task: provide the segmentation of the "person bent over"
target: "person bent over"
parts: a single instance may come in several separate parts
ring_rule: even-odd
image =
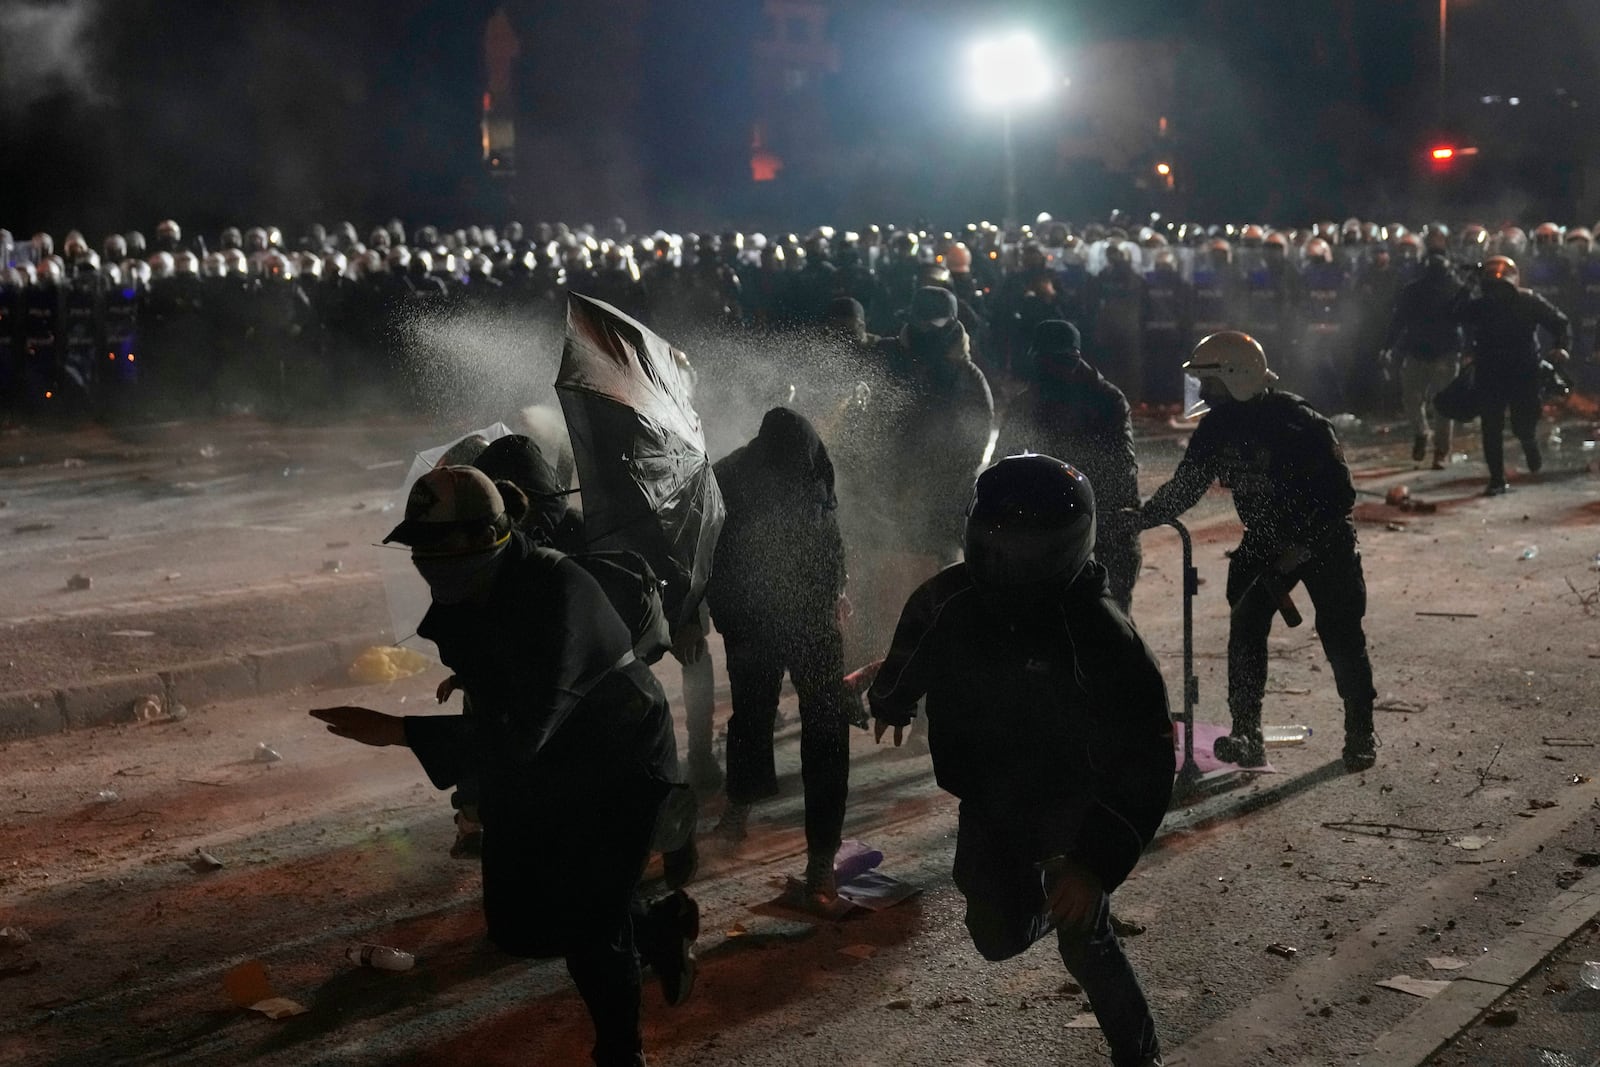
[[[1198,343],[1184,369],[1201,380],[1201,399],[1209,406],[1173,475],[1139,510],[1144,529],[1168,523],[1195,505],[1215,480],[1230,491],[1245,533],[1230,558],[1226,592],[1231,610],[1228,651],[1228,685],[1232,732],[1213,745],[1217,758],[1242,766],[1262,766],[1266,760],[1260,720],[1267,676],[1269,629],[1293,587],[1303,581],[1316,611],[1316,627],[1345,707],[1343,763],[1351,773],[1371,768],[1376,760],[1373,708],[1375,694],[1364,628],[1366,588],[1353,517],[1355,494],[1351,475],[1332,424],[1300,396],[1270,387],[1276,378],[1258,341],[1246,334],[1224,330]]]

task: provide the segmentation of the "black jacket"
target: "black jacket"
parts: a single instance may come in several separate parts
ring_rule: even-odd
[[[1467,304],[1461,320],[1472,342],[1475,366],[1480,377],[1504,377],[1536,374],[1539,360],[1538,329],[1542,326],[1551,333],[1555,348],[1570,348],[1570,325],[1567,316],[1542,296],[1528,289],[1509,290],[1501,283]]]
[[[418,635],[432,641],[474,706],[472,715],[407,716],[406,738],[433,784],[442,790],[473,774],[483,781],[483,822],[546,820],[564,804],[581,804],[612,789],[653,781],[663,785],[677,778],[675,744],[664,694],[648,669],[633,658],[629,632],[592,576],[562,553],[534,546],[522,533],[513,533],[488,604],[433,605],[418,628]]]
[[[1353,544],[1354,484],[1332,424],[1300,396],[1269,388],[1254,399],[1224,403],[1203,416],[1172,478],[1142,508],[1146,527],[1165,523],[1193,507],[1214,480],[1232,491],[1234,504],[1245,529],[1245,545],[1270,554],[1294,544],[1314,549],[1336,540]]]
[[[970,359],[966,330],[956,321],[942,327],[908,324],[897,337],[883,339],[876,348],[887,383],[874,399],[874,415],[881,429],[872,475],[879,503],[898,518],[906,550],[940,552],[958,525],[987,445],[993,422],[993,398],[985,375]]]
[[[1135,455],[1129,403],[1120,389],[1091,367],[1084,379],[1065,382],[1046,379],[1024,391],[1014,402],[997,440],[996,459],[1029,451],[1059,458],[1080,470],[1090,480],[1099,512],[1138,506],[1138,463]]]
[[[986,608],[963,563],[950,566],[922,585],[905,605],[890,651],[868,695],[876,718],[891,723],[909,723],[918,699],[925,695],[929,743],[938,784],[962,800],[961,813],[1009,841],[1011,852],[1034,863],[1069,852],[1092,868],[1109,890],[1124,880],[1155,833],[1168,806],[1176,768],[1166,687],[1153,653],[1110,599],[1103,567],[1092,562],[1060,595],[1056,616],[1033,626],[1012,626]]]
[[[1396,349],[1402,356],[1429,362],[1457,356],[1463,347],[1459,318],[1466,301],[1466,290],[1452,272],[1447,269],[1439,272],[1429,271],[1400,290],[1382,347]]]
[[[845,580],[844,552],[837,519],[833,469],[828,453],[813,427],[803,416],[781,406],[766,413],[758,436],[717,463],[713,469],[727,510],[706,595],[714,624],[726,635],[779,634],[796,627],[806,632],[831,617]]]

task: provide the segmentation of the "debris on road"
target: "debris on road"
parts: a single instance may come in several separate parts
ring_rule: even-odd
[[[1508,1027],[1518,1022],[1519,1014],[1516,1009],[1501,1009],[1487,1014],[1484,1018],[1485,1024],[1495,1027]]]
[[[205,444],[198,449],[198,453],[201,458],[208,459],[213,459],[218,456],[219,451],[213,444]]]
[[[1596,742],[1585,739],[1560,737],[1543,737],[1542,742],[1545,746],[1558,747],[1595,747]]]
[[[277,995],[267,978],[265,966],[258,958],[239,965],[226,972],[223,977],[224,990],[236,1006],[259,1012],[270,1019],[279,1020],[306,1013],[310,1010],[295,1001]]]
[[[1454,971],[1469,967],[1469,962],[1452,957],[1429,957],[1426,961],[1433,970],[1440,971]]]
[[[324,573],[341,573],[343,569],[343,565],[342,560],[334,559],[329,559],[322,562],[321,571]]]
[[[1399,975],[1374,983],[1380,987],[1390,989],[1425,999],[1430,999],[1446,989],[1452,984],[1450,980],[1438,980],[1420,979],[1405,975]]]
[[[155,632],[150,630],[130,629],[110,631],[110,636],[126,638],[145,638],[155,636]]]
[[[82,469],[86,464],[83,459],[75,457],[67,457],[62,462],[63,469]]]
[[[1408,714],[1415,714],[1425,712],[1428,705],[1404,700],[1385,697],[1384,699],[1374,704],[1374,710]]]
[[[1480,617],[1478,613],[1472,612],[1425,611],[1419,611],[1413,613],[1418,616],[1429,617],[1452,618],[1476,618]]]
[[[7,926],[0,929],[0,978],[17,976],[32,973],[40,968],[41,963],[32,944],[31,936],[21,927]]]
[[[910,1010],[913,1006],[912,1000],[907,999],[898,999],[888,1002],[884,1005],[887,1010]]]
[[[205,850],[197,848],[194,855],[189,862],[190,867],[198,873],[207,873],[222,869],[225,865],[220,859]]]
[[[1077,1014],[1064,1025],[1069,1029],[1099,1029],[1099,1022],[1095,1015],[1091,1012]]]
[[[411,953],[381,945],[369,944],[350,946],[345,955],[352,962],[376,969],[397,972],[410,970],[415,962],[415,957]]]
[[[104,804],[114,803],[120,800],[119,794],[115,790],[107,789],[103,789],[98,791],[94,798],[96,802]]]
[[[358,655],[348,669],[349,679],[359,684],[382,684],[417,675],[428,669],[432,662],[425,656],[413,650],[395,646],[371,646]]]
[[[1266,952],[1284,959],[1294,959],[1299,951],[1295,948],[1281,943],[1271,943],[1266,948]]]
[[[1493,841],[1493,837],[1476,835],[1467,835],[1448,841],[1452,846],[1465,850],[1472,851],[1480,850]]]
[[[258,763],[274,763],[282,760],[282,756],[270,745],[266,741],[261,741],[254,751],[253,760]]]
[[[93,583],[92,578],[77,572],[69,578],[66,583],[66,589],[69,591],[81,591],[90,589]]]

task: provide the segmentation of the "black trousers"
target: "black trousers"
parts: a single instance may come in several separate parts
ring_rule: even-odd
[[[1316,629],[1346,708],[1364,708],[1370,730],[1370,711],[1375,695],[1363,624],[1367,598],[1361,558],[1353,537],[1329,547],[1282,579],[1285,588],[1292,589],[1302,582],[1315,610]],[[1259,729],[1268,665],[1268,637],[1278,611],[1275,599],[1256,578],[1268,559],[1243,545],[1231,557],[1226,592],[1232,611],[1228,650],[1229,705],[1235,733]]]
[[[657,811],[665,788],[661,783],[641,782],[586,793],[581,788],[551,789],[508,803],[491,793],[484,804],[483,897],[489,939],[505,952],[532,958],[563,957],[595,1026],[594,1062],[600,1067],[636,1067],[643,1063],[640,1017],[641,982],[639,952],[665,951],[671,932],[652,929],[648,912],[634,895],[650,852]]]
[[[1536,468],[1543,465],[1536,434],[1541,409],[1536,371],[1526,375],[1488,377],[1480,374],[1476,382],[1482,404],[1481,417],[1482,446],[1490,482],[1496,484],[1505,482],[1503,447],[1503,434],[1508,412],[1512,431],[1522,445],[1529,467]]]
[[[733,710],[728,724],[726,793],[731,801],[748,804],[777,793],[773,737],[784,672],[788,671],[798,695],[801,724],[801,770],[805,801],[805,822],[808,850],[816,855],[836,851],[841,840],[849,773],[848,708],[840,633],[831,617],[786,634],[724,634]]]
[[[1142,566],[1142,552],[1138,530],[1124,531],[1120,530],[1107,530],[1096,542],[1095,559],[1106,567],[1111,594],[1123,613],[1131,618],[1131,596]]]
[[[1015,854],[1001,835],[964,811],[959,821],[953,876],[967,903],[965,923],[979,953],[992,962],[1015,957],[1051,931],[1040,868]],[[1159,1054],[1160,1047],[1148,1002],[1110,924],[1109,895],[1102,893],[1091,919],[1081,927],[1056,929],[1058,949],[1066,968],[1088,997],[1117,1067],[1136,1067]]]

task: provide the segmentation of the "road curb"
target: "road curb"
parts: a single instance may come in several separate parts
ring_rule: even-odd
[[[148,671],[57,687],[0,693],[0,743],[83,728],[134,721],[134,704],[145,696],[158,696],[169,706],[176,703],[196,707],[209,703],[277,692],[344,676],[340,668],[369,646],[388,643],[380,634],[355,634],[206,660],[177,664]]]
[[[1372,1054],[1359,1058],[1359,1067],[1418,1067],[1465,1030],[1502,997],[1513,990],[1600,912],[1600,871],[1586,876],[1570,889],[1555,897],[1539,917],[1524,924],[1478,959],[1444,991],[1374,1041]]]

